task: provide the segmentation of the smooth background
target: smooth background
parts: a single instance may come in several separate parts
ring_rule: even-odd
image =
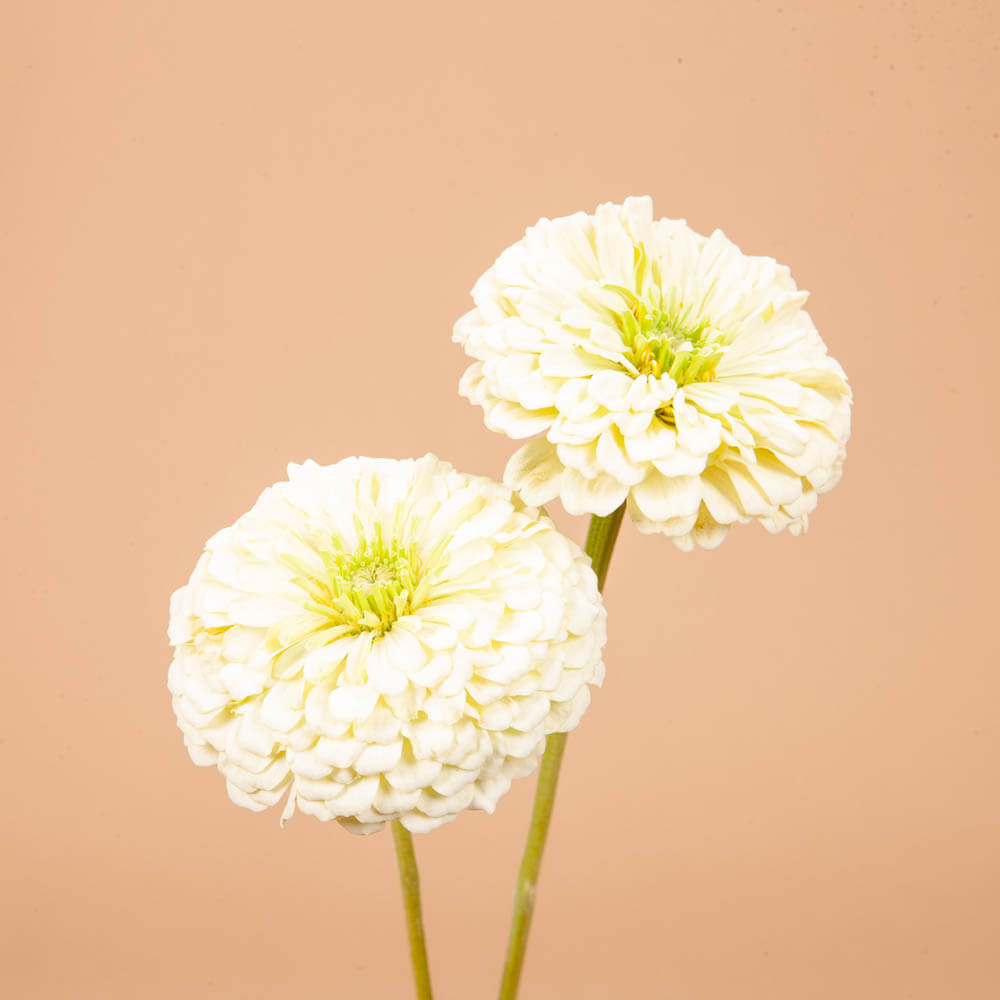
[[[95,3],[8,6],[2,36],[2,262],[4,530],[0,992],[12,998],[407,998],[411,989],[390,837],[356,838],[302,816],[280,831],[276,811],[258,815],[231,806],[218,773],[189,763],[165,691],[167,597],[186,580],[205,538],[240,515],[292,459],[437,453],[465,470],[499,477],[513,443],[489,433],[455,388],[466,361],[449,336],[475,278],[533,221],[648,192],[658,210],[789,264],[856,393],[854,432],[842,485],[822,499],[805,539],[737,528],[719,551],[688,554],[625,529],[609,579],[608,681],[569,746],[526,973],[523,1000],[942,1000],[998,996],[1000,683],[995,655],[998,83],[1000,16],[991,2],[527,4]],[[526,779],[488,816],[474,812],[418,842],[435,979],[442,1000],[493,996],[533,785]],[[560,523],[581,538],[585,525],[560,513]]]

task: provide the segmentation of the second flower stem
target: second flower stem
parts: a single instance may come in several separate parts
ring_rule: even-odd
[[[391,825],[404,903],[412,963],[418,1000],[433,1000],[422,918],[419,877],[413,844],[412,836],[397,819]]]
[[[500,1000],[516,1000],[534,907],[540,868],[553,808],[561,763],[567,739],[567,733],[554,733],[548,736],[539,774],[532,816],[515,892],[514,910],[502,983],[499,996]],[[597,577],[599,591],[603,588],[613,550],[625,509],[625,504],[606,517],[593,516],[590,523],[585,548]]]
[[[590,522],[584,551],[591,557],[592,566],[597,577],[599,591],[603,592],[604,585],[614,547],[625,511],[625,503],[609,515],[603,517],[593,516]]]

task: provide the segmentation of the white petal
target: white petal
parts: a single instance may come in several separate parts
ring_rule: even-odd
[[[543,375],[551,377],[574,378],[591,375],[601,371],[616,369],[614,362],[589,352],[584,347],[558,346],[546,348],[540,357],[539,369]]]
[[[801,496],[803,488],[801,478],[781,463],[766,451],[759,451],[756,455],[757,462],[746,466],[747,472],[756,482],[772,505],[780,505],[793,503]]]
[[[701,484],[698,476],[684,476],[668,477],[653,469],[642,482],[633,487],[631,494],[642,513],[652,521],[665,521],[671,518],[683,518],[695,514],[701,501]]]
[[[358,757],[353,766],[356,772],[361,775],[372,775],[390,770],[398,764],[401,758],[403,745],[402,740],[386,745],[373,744],[366,747]]]
[[[386,643],[376,641],[373,645],[366,662],[367,674],[371,686],[381,694],[388,695],[398,694],[405,690],[408,684],[407,676],[394,660],[392,649]]]
[[[745,514],[738,495],[732,484],[730,477],[717,468],[711,467],[706,470],[702,480],[703,504],[708,513],[715,522],[722,525],[744,520]]]
[[[452,656],[447,652],[440,652],[429,659],[425,667],[411,675],[411,681],[429,687],[435,687],[448,676],[452,668]]]
[[[632,379],[629,375],[621,371],[609,370],[600,372],[592,376],[586,383],[587,390],[591,398],[609,411],[619,411],[628,409],[627,396],[632,384]]]
[[[738,496],[740,505],[745,513],[751,517],[766,516],[774,513],[774,504],[770,503],[758,484],[749,473],[746,466],[735,461],[720,464],[717,468],[729,478],[733,488]]]
[[[408,676],[421,669],[427,661],[427,652],[420,640],[409,630],[402,619],[392,629],[385,634],[377,644],[396,669]]]
[[[596,451],[596,456],[601,466],[619,482],[628,485],[633,485],[641,481],[645,473],[645,469],[639,465],[633,463],[627,454],[621,434],[613,427],[604,431],[598,441]]]
[[[656,469],[665,475],[672,476],[697,475],[705,469],[707,460],[705,455],[694,455],[682,448],[677,448],[663,459],[653,459],[652,463]]]
[[[399,815],[413,809],[418,803],[421,793],[420,789],[404,792],[394,787],[386,781],[382,781],[374,800],[374,807],[381,815]]]
[[[510,487],[520,492],[527,503],[540,506],[550,501],[558,495],[563,467],[557,456],[556,446],[543,438],[539,438],[529,442],[517,450],[509,461],[504,473],[504,482]]]
[[[365,809],[371,807],[379,787],[379,778],[375,776],[358,778],[350,784],[344,787],[341,793],[330,803],[335,815],[344,816],[352,816]]]
[[[686,400],[694,405],[704,413],[713,414],[720,414],[728,411],[740,400],[739,392],[721,382],[687,385],[684,390]]]
[[[333,690],[329,696],[328,703],[329,712],[334,718],[352,721],[363,718],[369,715],[379,698],[379,693],[373,685],[362,685],[342,684]]]
[[[416,759],[407,756],[404,748],[404,756],[398,764],[385,774],[385,778],[395,788],[403,792],[418,791],[429,785],[440,772],[442,768],[441,762],[429,759]]]
[[[692,537],[699,546],[708,549],[716,548],[724,539],[728,531],[728,526],[714,522],[710,516],[700,516],[692,531]]]
[[[412,748],[413,756],[418,759],[433,757],[438,758],[450,748],[455,738],[454,729],[449,725],[444,723],[418,719],[411,722],[405,727],[404,732]]]
[[[688,404],[675,401],[674,412],[679,444],[691,454],[700,455],[709,455],[719,446],[721,439],[721,431],[718,421],[702,414]]]
[[[634,463],[642,463],[656,459],[665,459],[675,450],[677,443],[677,431],[658,418],[654,418],[639,434],[627,435],[624,440],[624,445],[627,456]]]
[[[562,480],[561,495],[566,510],[572,514],[595,514],[599,516],[607,516],[623,503],[628,493],[628,487],[608,475],[601,474],[592,479],[586,479],[574,470],[567,470]]]

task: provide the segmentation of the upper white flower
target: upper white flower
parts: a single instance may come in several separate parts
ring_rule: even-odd
[[[297,807],[322,819],[336,819],[355,832],[372,832],[394,818],[414,832],[430,830],[468,807],[492,810],[513,779],[534,770],[548,734],[575,728],[590,699],[588,685],[602,682],[606,616],[588,558],[541,513],[497,483],[460,473],[430,454],[418,460],[347,459],[331,466],[289,465],[289,480],[266,489],[250,511],[209,540],[189,582],[172,597],[169,634],[175,652],[168,681],[178,722],[194,762],[219,766],[234,802],[259,811],[290,791],[285,817]]]
[[[472,289],[476,307],[456,323],[453,336],[476,361],[465,371],[459,391],[484,409],[486,426],[518,439],[544,433],[512,456],[504,479],[531,503],[542,504],[559,495],[569,513],[608,514],[625,502],[640,531],[665,533],[684,549],[719,545],[731,523],[758,519],[770,530],[803,531],[818,496],[838,481],[850,428],[851,392],[839,363],[829,357],[787,269],[770,258],[746,256],[719,231],[705,238],[679,220],[654,220],[651,199],[643,197],[600,206],[594,214],[542,220],[500,256]]]

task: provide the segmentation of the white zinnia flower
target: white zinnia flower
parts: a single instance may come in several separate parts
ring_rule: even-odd
[[[361,833],[373,832],[393,818],[415,833],[430,830],[468,807],[491,811],[514,779],[534,770],[548,734],[575,728],[590,699],[588,685],[602,682],[606,616],[588,558],[540,512],[497,483],[460,473],[430,454],[418,460],[347,459],[331,466],[289,465],[289,480],[266,489],[250,511],[209,540],[189,582],[172,597],[169,634],[175,653],[168,681],[178,722],[195,763],[219,766],[235,803],[260,811],[290,792],[285,817],[295,808]]]
[[[732,523],[758,519],[771,531],[803,531],[819,494],[838,481],[849,435],[851,394],[841,365],[829,357],[787,269],[770,258],[746,256],[718,230],[706,239],[679,220],[654,220],[650,198],[628,198],[623,205],[602,204],[594,214],[542,220],[502,254],[472,289],[476,307],[455,324],[454,337],[476,361],[463,375],[460,392],[484,409],[486,425],[515,439],[545,434],[518,449],[508,464],[504,479],[531,503],[544,504],[558,495],[569,513],[607,515],[625,502],[640,531],[666,533],[682,549],[719,544]]]

